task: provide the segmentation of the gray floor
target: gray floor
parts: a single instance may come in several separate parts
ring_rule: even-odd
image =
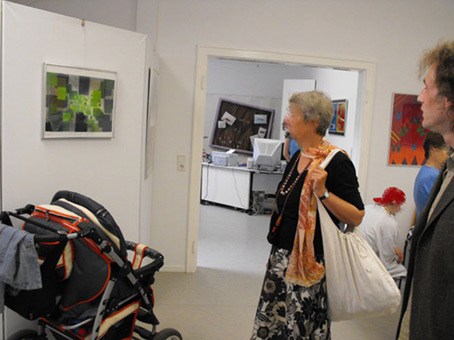
[[[176,328],[182,333],[184,340],[245,340],[249,339],[263,278],[266,262],[270,247],[265,238],[268,226],[269,215],[250,216],[236,210],[214,206],[201,206],[198,266],[198,270],[193,274],[161,272],[157,274],[154,289],[156,297],[155,312],[161,322],[159,329],[170,327]],[[397,315],[351,321],[337,322],[332,324],[332,340],[393,340],[397,321]]]

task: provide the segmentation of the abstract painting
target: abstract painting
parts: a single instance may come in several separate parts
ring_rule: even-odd
[[[388,164],[395,165],[402,165],[419,166],[423,164],[425,158],[424,155],[423,142],[428,131],[422,127],[422,116],[421,105],[417,100],[417,95],[401,94],[393,93],[392,123],[390,139],[389,158]]]
[[[328,131],[331,134],[341,135],[345,135],[346,114],[347,110],[347,100],[333,100],[333,108],[334,114],[332,122]]]
[[[44,64],[44,86],[43,134],[43,138],[112,138],[114,129],[115,96],[116,84],[116,74],[113,72]]]

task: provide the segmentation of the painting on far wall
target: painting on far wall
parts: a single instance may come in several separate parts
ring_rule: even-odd
[[[328,131],[329,134],[332,134],[344,136],[345,134],[346,119],[347,105],[347,101],[348,100],[345,99],[341,100],[333,100],[333,108],[334,114],[332,122]]]
[[[113,138],[114,124],[116,72],[102,71],[48,64],[44,64],[44,88],[42,134],[43,138]]]
[[[419,166],[423,164],[425,159],[424,155],[423,142],[428,131],[422,127],[422,116],[421,105],[417,100],[417,95],[403,94],[393,93],[392,124],[390,136],[390,140],[389,159],[388,164],[395,165],[402,165]]]

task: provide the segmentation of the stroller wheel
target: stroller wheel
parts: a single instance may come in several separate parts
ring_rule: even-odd
[[[181,340],[183,339],[181,335],[177,330],[170,328],[166,328],[159,332],[154,335],[150,340]]]
[[[36,340],[40,339],[38,336],[37,332],[33,330],[22,330],[10,336],[7,340]]]

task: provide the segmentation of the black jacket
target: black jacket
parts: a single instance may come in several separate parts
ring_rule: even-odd
[[[398,335],[404,312],[407,306],[411,287],[413,292],[412,297],[410,323],[410,340],[431,340],[454,339],[454,180],[450,182],[434,210],[429,220],[427,218],[432,204],[440,189],[443,179],[440,174],[433,187],[427,204],[416,222],[411,245],[408,273],[403,299],[402,313],[398,329]]]

